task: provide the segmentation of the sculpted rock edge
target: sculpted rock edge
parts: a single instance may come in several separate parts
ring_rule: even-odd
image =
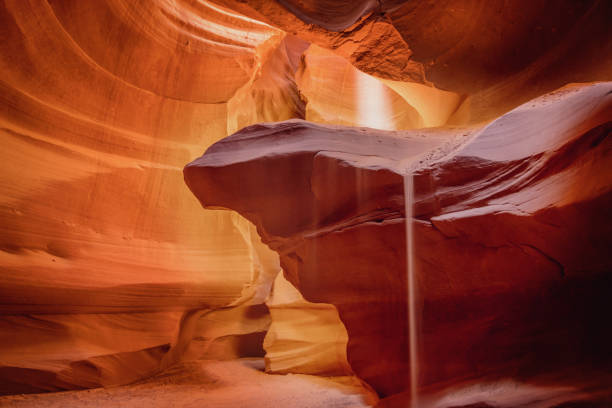
[[[309,301],[335,304],[348,332],[347,358],[354,372],[385,397],[408,389],[406,275],[403,177],[410,171],[415,184],[415,230],[420,321],[421,386],[441,384],[452,379],[503,375],[529,377],[561,366],[609,363],[602,358],[612,333],[596,321],[610,301],[605,294],[610,287],[610,224],[606,222],[611,202],[612,175],[610,149],[612,86],[609,82],[568,86],[522,105],[473,134],[461,129],[424,135],[425,131],[388,132],[369,129],[323,126],[297,120],[251,126],[211,146],[203,156],[184,167],[185,182],[205,207],[234,209],[255,224],[264,243],[279,254],[284,274]],[[561,335],[566,341],[554,342]]]

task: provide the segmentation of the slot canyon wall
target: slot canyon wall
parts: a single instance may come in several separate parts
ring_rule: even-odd
[[[528,377],[542,371],[566,369],[574,364],[605,369],[607,349],[612,332],[597,321],[610,306],[610,224],[607,220],[611,202],[610,117],[612,110],[612,83],[573,85],[529,102],[496,120],[468,139],[420,130],[395,133],[316,125],[301,121],[251,126],[211,146],[204,156],[185,167],[186,182],[205,205],[234,208],[259,227],[265,242],[281,255],[281,264],[288,278],[311,301],[335,304],[348,332],[348,360],[355,373],[383,395],[393,395],[407,389],[409,369],[407,331],[404,179],[407,160],[417,159],[411,170],[415,185],[415,250],[422,317],[421,383],[425,386],[461,378],[504,374]]]
[[[608,372],[611,330],[602,320],[611,308],[611,192],[610,121],[612,117],[612,4],[606,1],[540,0],[515,3],[479,0],[414,1],[163,0],[3,0],[0,4],[0,134],[2,139],[0,185],[0,394],[36,393],[126,384],[144,380],[193,361],[263,359],[266,376],[292,374],[337,379],[320,387],[341,387],[353,406],[404,406],[410,398],[404,176],[410,173],[414,186],[414,242],[419,314],[419,384],[424,393],[479,379],[555,383],[551,373],[596,389],[612,387]],[[585,396],[610,402],[610,394]]]

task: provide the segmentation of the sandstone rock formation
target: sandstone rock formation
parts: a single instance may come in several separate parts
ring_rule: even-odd
[[[75,407],[94,408],[102,406],[128,406],[132,407],[155,406],[196,406],[206,408],[230,408],[238,406],[247,406],[256,408],[283,407],[309,408],[313,406],[347,408],[365,408],[373,406],[375,400],[371,393],[365,392],[361,384],[352,377],[325,378],[298,374],[287,376],[263,374],[258,361],[249,360],[237,361],[221,361],[202,360],[181,363],[161,374],[141,382],[125,386],[94,389],[90,390],[20,396],[0,397],[0,405],[21,408],[33,408],[43,406],[51,408]]]
[[[503,375],[524,378],[558,367],[578,367],[600,359],[610,334],[601,327],[599,310],[607,309],[609,228],[604,214],[609,205],[608,84],[577,85],[535,100],[569,83],[612,80],[611,3],[603,0],[536,0],[519,6],[481,0],[414,1],[410,0],[178,0],[170,2],[155,0],[5,0],[0,3],[0,319],[0,394],[32,393],[126,384],[158,375],[149,388],[122,388],[118,394],[92,393],[93,398],[117,398],[117,403],[148,405],[143,395],[187,376],[195,382],[219,381],[201,370],[243,373],[246,381],[236,388],[224,387],[212,400],[229,404],[250,380],[281,391],[256,394],[278,403],[288,400],[281,394],[303,386],[302,398],[329,389],[311,404],[375,405],[371,388],[405,405],[408,374],[403,175],[408,167],[414,172],[416,263],[419,270],[421,385],[434,391],[470,378]],[[184,170],[190,187],[208,208],[204,211],[183,180],[182,168],[212,145],[204,158]],[[67,405],[87,394],[76,393],[52,403]],[[301,375],[281,379],[254,370]],[[243,358],[260,359],[246,373]],[[34,397],[23,404],[44,404]]]
[[[279,253],[286,276],[309,301],[335,304],[348,332],[348,360],[354,372],[384,396],[404,391],[408,380],[405,231],[403,177],[415,178],[415,247],[421,316],[421,385],[426,386],[461,378],[503,374],[528,376],[564,364],[592,364],[603,355],[612,333],[589,319],[610,306],[606,293],[609,288],[610,244],[607,210],[610,205],[609,133],[612,110],[612,84],[601,83],[581,86],[572,85],[532,101],[503,116],[468,138],[418,131],[390,133],[376,130],[320,126],[298,121],[249,127],[211,146],[204,156],[185,167],[185,181],[204,206],[233,208],[256,224],[264,242]],[[554,342],[559,335],[566,340]]]
[[[263,0],[244,2],[236,0],[215,0],[216,2],[303,38],[310,42],[335,51],[361,70],[380,78],[406,82],[429,83],[443,90],[469,95],[470,119],[476,121],[491,119],[524,102],[569,83],[610,79],[612,47],[608,17],[612,11],[609,2],[596,0],[576,3],[570,0],[555,1],[539,0],[517,6],[509,6],[503,2],[479,0],[435,0],[420,1],[382,0],[375,6],[368,0],[352,2],[336,0],[329,2],[284,0],[278,3]]]
[[[342,376],[351,375],[352,371],[347,361],[346,350],[348,339],[348,335],[335,307],[329,304],[307,302],[293,285],[284,278],[283,274],[279,274],[275,281],[273,291],[266,305],[270,311],[271,323],[264,340],[266,371],[273,373],[299,373],[329,376]]]
[[[158,372],[160,361],[175,340],[183,314],[192,309],[206,309],[229,305],[241,296],[243,286],[251,280],[252,261],[248,246],[227,211],[203,212],[182,182],[181,169],[202,147],[227,135],[230,100],[258,72],[259,45],[274,50],[284,45],[280,31],[206,3],[177,9],[163,3],[110,1],[92,3],[57,1],[6,1],[0,7],[2,26],[1,104],[2,166],[0,224],[2,318],[0,392],[8,393],[77,388],[129,382]],[[220,79],[213,67],[225,66],[225,74]],[[255,122],[268,117],[249,116]],[[244,37],[238,27],[251,35]]]

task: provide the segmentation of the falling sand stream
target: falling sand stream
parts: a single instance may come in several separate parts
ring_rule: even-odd
[[[414,247],[413,216],[413,198],[414,193],[413,176],[408,170],[404,177],[404,194],[405,214],[406,248],[407,286],[407,304],[409,349],[410,371],[410,391],[411,399],[410,408],[418,408],[418,358],[417,335],[416,287],[415,276]]]
[[[413,209],[413,180],[411,164],[415,158],[411,158],[407,164],[404,179],[405,220],[406,246],[407,300],[408,344],[410,371],[409,375],[410,383],[409,387],[411,398],[410,408],[418,408],[418,351],[417,342],[418,338],[417,327],[416,295],[414,258]],[[384,130],[395,130],[393,119],[393,113],[390,105],[389,94],[381,81],[359,71],[355,71],[357,116],[354,121],[359,125]]]

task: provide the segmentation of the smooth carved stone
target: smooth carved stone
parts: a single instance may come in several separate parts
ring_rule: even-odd
[[[611,2],[592,0],[577,3],[573,0],[558,0],[552,8],[549,1],[537,0],[521,7],[511,7],[502,3],[483,0],[465,0],[379,1],[375,5],[371,0],[351,1],[340,0],[326,1],[283,0],[279,1],[255,0],[247,2],[236,0],[213,0],[218,3],[332,51],[350,61],[356,68],[375,77],[407,83],[419,83],[467,96],[462,110],[466,119],[472,123],[493,119],[522,103],[572,82],[610,81],[612,46],[608,17],[612,12]]]
[[[380,129],[402,130],[429,127],[442,126],[451,120],[457,122],[461,120],[455,113],[463,100],[459,95],[414,82],[383,81],[359,71],[345,59],[331,51],[312,44],[304,54],[301,67],[296,78],[297,84],[301,94],[307,102],[304,119],[313,122],[325,124],[372,127]]]
[[[610,284],[610,226],[606,221],[611,202],[610,140],[611,86],[610,82],[568,87],[525,104],[472,135],[460,129],[450,132],[392,132],[324,126],[298,121],[251,126],[213,145],[205,154],[184,168],[185,181],[205,207],[234,209],[256,224],[263,241],[279,253],[284,273],[308,301],[335,304],[348,333],[347,358],[354,372],[384,396],[404,391],[408,385],[407,302],[403,178],[409,168],[415,177],[415,247],[418,288],[420,386],[442,384],[453,379],[493,376],[533,376],[562,365],[606,364],[606,344],[612,337],[609,327],[597,323],[610,302],[605,293]]]
[[[192,310],[222,308],[241,298],[245,284],[257,285],[250,238],[239,233],[234,221],[235,213],[222,211],[204,213],[182,180],[182,166],[205,147],[227,135],[232,129],[266,120],[282,120],[301,115],[303,108],[293,77],[305,44],[274,28],[208,2],[105,1],[88,4],[77,1],[7,1],[0,3],[0,60],[0,235],[0,393],[30,392],[100,386],[134,381],[160,371],[161,361],[180,334],[182,318]],[[194,333],[208,340],[248,335],[232,326],[225,331]],[[261,336],[266,326],[245,323]],[[200,347],[185,350],[199,357]],[[267,294],[258,294],[260,304]]]
[[[492,118],[524,101],[570,81],[610,79],[609,2],[563,0],[551,10],[549,2],[535,1],[521,8],[491,6],[482,0],[456,1],[356,1],[112,0],[91,3],[74,0],[6,0],[0,4],[0,141],[0,327],[0,392],[27,392],[117,384],[145,377],[182,356],[227,358],[262,354],[262,337],[270,316],[223,309],[249,298],[245,311],[264,302],[278,268],[276,258],[262,254],[258,235],[228,211],[203,211],[182,181],[182,166],[211,144],[249,124],[298,118],[356,126],[367,122],[358,106],[365,100],[376,106],[376,98],[358,97],[356,90],[378,83],[391,100],[391,126],[402,128],[467,123]],[[471,161],[466,158],[418,174],[417,214],[436,225],[422,234],[434,244],[469,236],[485,263],[495,264],[483,234],[518,259],[532,259],[553,274],[572,274],[586,256],[594,263],[607,241],[582,228],[584,214],[593,212],[592,230],[602,230],[596,206],[574,207],[576,214],[542,211],[528,223],[516,215],[489,213],[479,218],[503,221],[504,230],[473,227],[480,197],[479,176],[493,186],[506,174],[520,174],[531,162],[546,169],[535,178],[542,183],[507,186],[530,194],[519,197],[520,208],[542,201],[557,203],[559,179],[576,170],[581,185],[561,201],[586,203],[586,196],[599,198],[607,169],[599,158],[588,159],[589,143],[577,140],[551,159],[513,157],[512,168],[485,155]],[[302,156],[305,177],[279,179],[277,202],[261,201],[261,208],[252,208],[252,217],[268,208],[289,216],[276,222],[274,213],[257,226],[283,254],[284,265],[296,264],[285,272],[296,282],[302,255],[323,253],[314,243],[340,228],[345,235],[329,244],[338,245],[373,219],[376,232],[401,220],[403,192],[395,163],[362,156],[378,149],[373,144],[351,156],[337,151]],[[439,146],[442,153],[468,132],[436,128],[413,154]],[[560,219],[571,224],[577,240],[591,243],[587,253],[574,250],[574,241],[555,231]],[[512,151],[516,139],[537,127],[531,122],[504,140],[504,132],[490,144]],[[352,337],[353,365],[366,373],[369,361],[357,362],[359,351],[378,343]],[[542,112],[552,130],[561,119],[585,116],[574,112],[580,100],[555,117]],[[551,230],[526,246],[520,237],[543,224]],[[583,141],[597,142],[606,129],[597,127]],[[301,288],[316,288],[319,282],[302,277]],[[233,324],[217,325],[215,317],[230,315]],[[446,256],[449,271],[463,255]],[[521,252],[513,252],[506,240],[521,242]],[[329,53],[334,69],[345,67],[346,75],[335,73],[326,61]],[[466,198],[454,183],[469,185]],[[278,163],[279,174],[295,163]],[[288,200],[287,182],[298,196]],[[578,157],[585,166],[565,165]],[[393,333],[393,323],[378,323]],[[219,314],[199,314],[221,307]],[[487,188],[482,197],[496,199]],[[398,255],[389,264],[403,264]],[[520,226],[512,235],[502,231]],[[317,263],[306,267],[319,272]],[[401,239],[388,243],[401,247]]]
[[[305,375],[270,375],[263,372],[263,362],[260,358],[235,361],[223,361],[205,360],[184,362],[173,367],[164,373],[134,384],[116,387],[101,388],[84,392],[79,391],[28,395],[0,396],[0,406],[34,408],[44,406],[49,408],[114,406],[121,407],[163,407],[176,406],[227,407],[246,406],[254,408],[285,407],[303,408],[322,407],[353,408],[371,408],[376,402],[376,398],[371,391],[365,389],[359,381],[353,377],[317,377]]]
[[[292,284],[286,280],[283,275],[279,274],[274,283],[270,298],[265,302],[270,312],[272,323],[269,328],[263,344],[266,351],[265,360],[267,372],[284,374],[289,373],[298,373],[328,376],[344,376],[352,374],[346,355],[346,348],[348,337],[346,330],[339,317],[337,309],[333,305],[321,303],[313,303],[306,301]]]
[[[412,53],[409,45],[404,41],[387,16],[378,12],[371,12],[371,7],[364,3],[344,2],[339,2],[345,6],[349,5],[363,15],[342,15],[343,24],[332,27],[319,20],[312,24],[308,14],[297,11],[302,6],[289,1],[283,1],[282,3],[294,5],[288,9],[280,2],[263,0],[244,2],[233,0],[215,0],[216,3],[257,20],[265,22],[287,33],[295,35],[306,41],[332,50],[349,61],[359,69],[380,78],[421,83],[427,83],[422,64],[411,60]],[[295,10],[298,14],[294,14],[289,10]]]

